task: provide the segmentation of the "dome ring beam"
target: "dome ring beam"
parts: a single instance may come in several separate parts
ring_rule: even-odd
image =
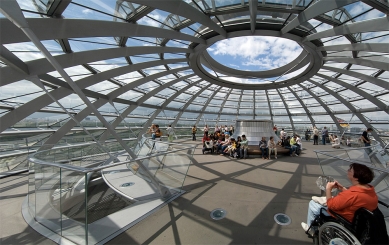
[[[253,35],[250,30],[241,30],[241,31],[228,32],[228,38],[248,36],[268,36],[289,39],[296,42],[308,53],[309,61],[308,67],[298,75],[292,78],[274,83],[259,84],[243,83],[236,83],[221,79],[211,75],[203,67],[202,60],[203,54],[207,49],[209,47],[218,41],[225,39],[223,36],[217,35],[207,40],[207,45],[199,44],[194,49],[194,53],[189,54],[189,65],[197,76],[209,82],[220,86],[239,89],[247,89],[260,90],[280,88],[300,83],[305,81],[315,75],[319,71],[323,64],[323,57],[320,51],[317,51],[316,45],[310,42],[302,43],[302,38],[296,35],[288,34],[281,35],[280,31],[266,30],[256,31]],[[265,76],[269,75],[274,76],[274,70],[270,70],[268,71],[262,71],[261,75]],[[298,60],[296,59],[290,63],[296,62],[293,66],[298,66]],[[237,77],[242,77],[242,74],[236,74]]]

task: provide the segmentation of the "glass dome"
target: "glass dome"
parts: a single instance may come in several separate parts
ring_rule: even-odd
[[[373,137],[383,145],[388,141],[389,109],[389,39],[388,2],[384,0],[358,1],[318,1],[312,0],[282,1],[229,1],[203,0],[147,1],[140,0],[118,1],[102,1],[84,0],[62,1],[20,0],[1,2],[1,18],[0,127],[2,134],[18,131],[35,130],[33,136],[40,135],[40,143],[50,145],[64,143],[73,130],[81,126],[93,129],[90,133],[100,140],[115,137],[136,137],[154,122],[181,127],[223,124],[231,125],[238,119],[259,119],[272,120],[279,128],[284,127],[294,132],[314,126],[321,127],[326,126],[335,131],[359,131],[369,127],[374,128]],[[221,52],[236,56],[245,55],[267,68],[245,68],[244,60],[223,58],[215,60],[212,53]],[[266,57],[256,57],[259,40],[273,40],[289,40],[283,45],[268,41],[269,52]],[[223,50],[216,45],[242,36],[251,42],[230,42],[228,48]],[[121,134],[122,128],[136,126],[138,131]]]

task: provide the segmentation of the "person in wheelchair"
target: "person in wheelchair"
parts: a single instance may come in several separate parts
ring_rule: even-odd
[[[378,202],[389,209],[389,205],[379,201],[373,186],[368,184],[374,179],[374,172],[366,166],[361,164],[352,163],[348,171],[347,176],[353,185],[348,189],[336,181],[327,183],[326,188],[326,197],[313,197],[309,205],[307,223],[301,222],[302,226],[308,236],[313,238],[314,244],[389,244],[389,239],[386,228],[384,217],[378,206]],[[332,197],[331,192],[334,188],[341,192],[335,197]]]
[[[375,210],[378,206],[378,199],[374,187],[368,184],[373,180],[374,174],[371,169],[364,165],[356,163],[351,163],[347,175],[348,178],[352,184],[348,189],[336,181],[327,183],[326,188],[326,206],[320,204],[311,199],[308,210],[307,223],[302,222],[301,225],[306,232],[315,218],[319,215],[322,208],[327,209],[322,213],[330,217],[332,211],[344,217],[347,221],[352,222],[356,211],[360,208],[365,208],[370,211]],[[340,193],[336,196],[332,198],[331,192],[335,187]]]

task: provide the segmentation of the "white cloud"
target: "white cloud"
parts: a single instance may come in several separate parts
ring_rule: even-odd
[[[82,12],[83,14],[87,14],[92,13],[92,10],[89,9],[86,9],[82,10]]]
[[[162,25],[158,22],[153,20],[153,19],[157,20],[163,22],[163,17],[157,14],[148,14],[148,15],[142,18],[138,21],[138,24],[150,26],[160,27],[158,26]],[[150,18],[148,17],[152,17]]]
[[[208,51],[215,56],[232,56],[237,62],[243,66],[252,66],[256,67],[256,70],[268,70],[277,68],[286,65],[297,57],[301,53],[302,49],[296,42],[287,39],[271,37],[241,37],[239,38],[235,38],[219,41],[209,48]],[[230,66],[237,68],[236,64]],[[224,57],[228,59],[229,57]]]

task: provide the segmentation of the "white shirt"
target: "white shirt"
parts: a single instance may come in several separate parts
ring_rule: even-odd
[[[302,142],[300,137],[298,137],[296,138],[296,142],[300,147],[301,149],[302,147]]]
[[[286,137],[286,132],[283,130],[281,130],[280,135],[282,137]]]
[[[168,135],[170,135],[173,131],[174,130],[170,127],[167,127],[166,130]]]

